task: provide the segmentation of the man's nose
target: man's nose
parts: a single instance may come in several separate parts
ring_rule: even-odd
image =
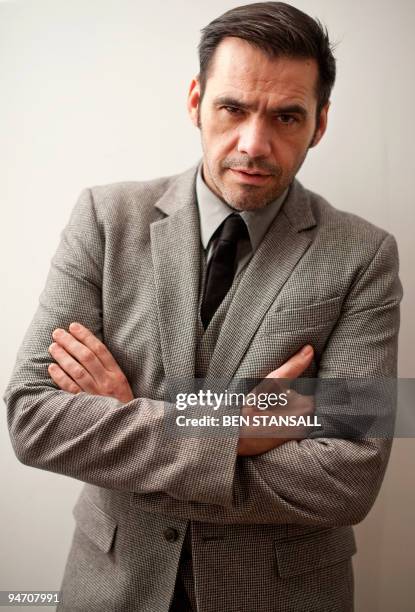
[[[238,152],[243,153],[251,157],[265,157],[270,155],[271,151],[271,145],[269,135],[269,130],[264,122],[256,120],[252,120],[240,126],[238,146]]]

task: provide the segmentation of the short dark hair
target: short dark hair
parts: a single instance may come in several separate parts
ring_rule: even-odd
[[[202,100],[215,50],[224,37],[238,37],[259,48],[270,57],[312,58],[316,60],[319,70],[319,75],[316,92],[318,113],[329,100],[336,74],[336,64],[327,30],[319,20],[313,18],[296,8],[283,2],[260,2],[233,8],[211,22],[201,30],[202,36],[198,47],[200,68],[199,79]]]

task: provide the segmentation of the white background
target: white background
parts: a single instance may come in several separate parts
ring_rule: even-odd
[[[35,310],[59,236],[80,191],[87,186],[124,180],[140,180],[179,172],[193,165],[201,155],[199,134],[187,117],[185,104],[189,83],[198,68],[196,51],[200,29],[219,14],[244,2],[181,0],[143,2],[128,0],[40,0],[0,3],[0,71],[1,333],[1,390],[7,385],[19,344]],[[311,0],[292,3],[324,22],[337,43],[338,76],[332,99],[328,132],[319,146],[311,151],[299,177],[306,186],[324,195],[334,206],[358,214],[393,233],[398,241],[404,290],[400,344],[400,377],[414,377],[413,273],[415,172],[413,151],[415,139],[414,110],[415,4],[410,0]],[[0,534],[0,589],[58,589],[73,530],[71,509],[81,487],[81,482],[21,465],[14,456],[8,437],[5,409],[1,412],[0,447],[2,483]],[[415,557],[414,505],[414,440],[396,440],[381,494],[368,517],[357,529],[359,553],[354,557],[357,612],[408,612],[413,609]]]

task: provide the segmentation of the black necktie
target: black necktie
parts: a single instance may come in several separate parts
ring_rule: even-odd
[[[238,241],[249,236],[246,224],[238,213],[229,215],[218,229],[219,235],[207,268],[203,298],[201,308],[201,317],[204,328],[206,329],[215,312],[225,297],[232,284],[236,268],[235,264]]]

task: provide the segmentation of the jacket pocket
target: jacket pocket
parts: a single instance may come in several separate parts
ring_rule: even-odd
[[[349,558],[356,552],[356,543],[352,527],[346,526],[316,532],[299,538],[275,541],[275,545],[278,573],[281,578],[289,577],[315,571],[321,568],[336,564]]]
[[[114,538],[115,532],[117,527],[117,523],[114,518],[108,515],[84,495],[81,495],[74,507],[72,513],[79,527],[100,550],[106,553],[110,551]]]
[[[338,319],[340,312],[343,298],[340,295],[323,302],[314,303],[296,308],[279,310],[271,310],[265,317],[259,331],[261,335],[290,333],[300,329],[308,329],[316,327],[329,325]]]

